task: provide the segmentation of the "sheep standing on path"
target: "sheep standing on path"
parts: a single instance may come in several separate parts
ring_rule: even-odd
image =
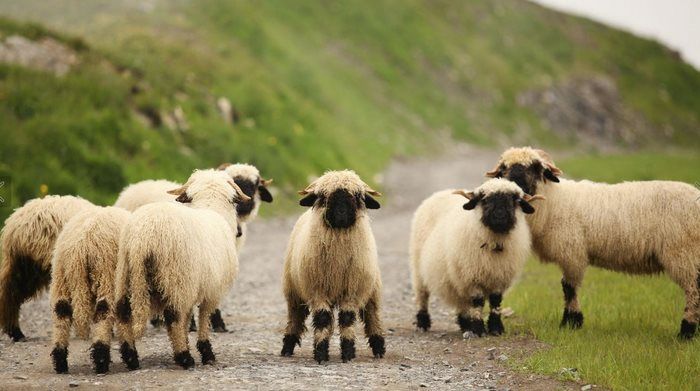
[[[109,370],[114,304],[114,283],[120,233],[131,215],[124,209],[113,207],[97,207],[78,214],[66,224],[56,242],[52,264],[52,282],[50,290],[50,300],[53,311],[53,340],[54,348],[51,353],[54,364],[54,368],[57,373],[64,373],[68,371],[67,358],[71,324],[75,327],[76,334],[86,340],[90,333],[90,324],[94,323],[93,343],[91,347],[91,356],[96,373],[105,373]]]
[[[544,151],[524,147],[507,149],[493,170],[485,174],[490,177],[503,177],[515,182],[528,194],[538,193],[546,198],[537,213],[528,217],[535,252],[543,262],[557,263],[563,271],[562,284],[565,302],[565,308],[561,325],[579,328],[584,322],[577,296],[577,291],[581,284],[587,265],[633,274],[650,274],[664,272],[685,291],[686,305],[679,336],[688,339],[694,336],[700,316],[700,190],[682,182],[662,181],[625,182],[614,184],[567,180],[559,177],[562,173]]]
[[[418,327],[427,332],[431,325],[428,307],[430,294],[435,293],[457,310],[457,321],[462,332],[470,332],[481,337],[486,331],[482,317],[482,309],[487,297],[489,302],[488,333],[498,336],[504,332],[500,309],[503,294],[511,285],[522,269],[530,251],[530,234],[524,215],[534,213],[534,208],[527,202],[537,197],[529,197],[515,184],[504,179],[493,179],[486,182],[472,192],[446,190],[435,193],[424,201],[415,212],[412,225],[409,249],[414,290],[418,309],[416,317]],[[464,203],[464,196],[469,202]]]
[[[12,213],[6,220],[1,233],[2,251],[2,266],[0,266],[0,327],[16,342],[25,340],[25,336],[20,328],[19,319],[21,305],[27,300],[35,296],[49,285],[51,277],[51,261],[55,242],[64,225],[79,212],[94,207],[90,202],[78,197],[68,196],[48,196],[29,201]]]
[[[333,311],[337,307],[342,359],[344,363],[355,357],[355,341],[354,324],[358,313],[365,326],[365,333],[374,356],[382,358],[385,352],[383,330],[379,316],[381,285],[376,246],[366,209],[379,209],[379,204],[372,196],[381,195],[370,188],[352,171],[329,171],[299,193],[304,196],[299,205],[312,208],[301,215],[293,229],[287,249],[283,277],[283,289],[288,308],[288,321],[283,340],[282,356],[292,356],[296,345],[300,345],[301,336],[305,329],[305,321],[310,312],[313,316],[314,338],[314,359],[320,363],[329,360],[329,340],[333,333]]]
[[[121,235],[115,287],[117,326],[122,358],[129,370],[140,367],[134,339],[142,337],[151,311],[164,314],[164,319],[173,348],[175,362],[184,368],[192,367],[195,363],[189,351],[187,331],[191,312],[195,305],[199,305],[198,349],[204,365],[216,361],[209,339],[210,315],[228,291],[238,271],[237,247],[231,245],[235,240],[237,228],[236,204],[250,200],[224,171],[202,170],[194,172],[183,186],[170,191],[178,202],[163,202],[146,205],[136,210],[129,220]]]

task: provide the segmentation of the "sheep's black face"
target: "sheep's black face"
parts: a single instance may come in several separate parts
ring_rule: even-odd
[[[359,201],[359,197],[353,195],[345,189],[340,189],[335,191],[325,200],[326,204],[326,209],[324,213],[324,219],[327,225],[332,228],[348,228],[354,225],[356,220],[357,210],[360,204]]]
[[[504,168],[500,171],[500,174],[507,179],[514,182],[527,194],[534,195],[537,189],[538,182],[543,179],[543,167],[541,163],[536,162],[528,166],[525,166],[521,164],[515,164],[510,167]]]
[[[256,201],[254,196],[259,184],[257,179],[255,183],[249,179],[240,177],[235,177],[234,182],[240,187],[244,194],[251,198],[249,201],[241,202],[236,204],[237,213],[239,217],[246,217],[251,213],[255,206]]]
[[[481,220],[483,224],[496,234],[503,234],[507,233],[514,228],[516,221],[515,209],[518,202],[518,196],[510,193],[496,193],[487,196],[481,200],[482,210],[482,216]]]

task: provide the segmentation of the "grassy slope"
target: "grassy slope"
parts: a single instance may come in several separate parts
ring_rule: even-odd
[[[561,15],[522,1],[433,2],[386,0],[378,2],[304,2],[294,5],[275,2],[232,2],[220,0],[156,2],[155,12],[142,12],[136,2],[13,1],[0,0],[0,14],[35,20],[77,36],[87,43],[79,69],[61,80],[42,73],[0,65],[0,126],[6,137],[0,149],[0,175],[13,175],[13,205],[40,194],[40,185],[46,184],[50,193],[79,193],[99,203],[111,203],[117,190],[126,183],[153,176],[182,180],[191,169],[233,160],[252,161],[277,180],[286,195],[325,168],[352,167],[369,179],[394,155],[426,152],[439,130],[447,130],[460,139],[484,144],[504,140],[561,145],[530,111],[516,104],[520,92],[578,75],[607,74],[617,80],[626,103],[657,126],[675,129],[674,142],[698,144],[700,103],[700,74],[677,60],[662,46],[580,19]],[[186,132],[147,128],[130,115],[133,108],[170,111],[181,105],[192,128]],[[218,96],[228,96],[244,119],[233,127],[222,122],[213,104]],[[0,24],[2,35],[29,28],[5,21]],[[104,59],[129,73],[118,72],[103,65]],[[136,84],[143,91],[135,96],[128,92]],[[0,219],[7,215],[8,208],[0,210]]]
[[[589,267],[579,296],[585,317],[585,326],[579,331],[560,330],[558,326],[563,304],[560,283],[561,274],[556,266],[542,264],[533,259],[528,262],[522,280],[505,300],[518,314],[515,329],[546,342],[552,347],[524,359],[518,366],[525,365],[528,369],[558,376],[563,368],[576,368],[584,381],[605,385],[617,389],[635,390],[650,389],[698,390],[700,385],[700,338],[690,343],[676,339],[685,302],[683,291],[665,276],[629,276]],[[627,180],[670,179],[696,183],[700,180],[697,169],[700,165],[700,155],[678,154],[671,156],[664,154],[645,153],[623,155],[574,158],[561,162],[562,169],[571,176],[611,182]]]

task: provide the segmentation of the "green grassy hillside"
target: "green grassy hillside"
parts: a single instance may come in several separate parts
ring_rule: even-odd
[[[193,168],[211,166],[224,161],[252,161],[288,195],[309,177],[330,168],[351,167],[370,180],[392,156],[433,151],[446,136],[481,144],[534,142],[551,146],[567,146],[577,142],[569,135],[554,131],[532,107],[521,103],[524,94],[567,85],[568,81],[602,77],[613,82],[626,115],[652,130],[634,143],[643,146],[652,142],[697,147],[700,136],[700,74],[661,45],[584,20],[559,14],[523,1],[421,1],[387,0],[371,2],[233,2],[221,0],[152,2],[0,0],[0,37],[18,34],[34,39],[50,35],[76,50],[80,62],[65,77],[0,63],[0,176],[12,177],[12,206],[45,192],[81,194],[98,203],[110,203],[125,183],[160,176],[182,181]],[[232,125],[221,118],[215,104],[219,97],[229,98],[237,114]],[[175,110],[183,112],[187,125],[183,130],[169,123]],[[29,25],[17,21],[28,20],[48,27]],[[0,209],[0,220],[9,213],[9,208]]]

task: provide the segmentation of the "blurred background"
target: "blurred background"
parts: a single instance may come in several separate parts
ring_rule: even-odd
[[[415,0],[266,2],[211,0],[91,0],[0,0],[0,178],[3,201],[0,220],[28,199],[46,194],[79,194],[99,204],[110,204],[126,184],[150,177],[183,181],[193,169],[237,161],[256,163],[265,177],[273,177],[281,200],[326,169],[351,167],[380,188],[380,173],[392,157],[437,154],[461,142],[499,149],[510,144],[536,144],[552,150],[571,151],[584,160],[563,164],[565,169],[608,163],[590,156],[609,155],[641,179],[652,177],[645,167],[663,166],[662,175],[690,181],[700,162],[700,72],[685,61],[686,51],[697,61],[697,48],[671,49],[655,41],[522,0],[420,1]],[[621,2],[541,1],[546,4],[598,18],[650,37],[659,37],[643,16],[651,2],[638,2],[639,11],[620,19]],[[678,0],[679,7],[661,6],[698,20],[697,5]],[[681,22],[659,16],[660,31],[683,29]],[[691,174],[678,174],[672,167],[682,167]]]

